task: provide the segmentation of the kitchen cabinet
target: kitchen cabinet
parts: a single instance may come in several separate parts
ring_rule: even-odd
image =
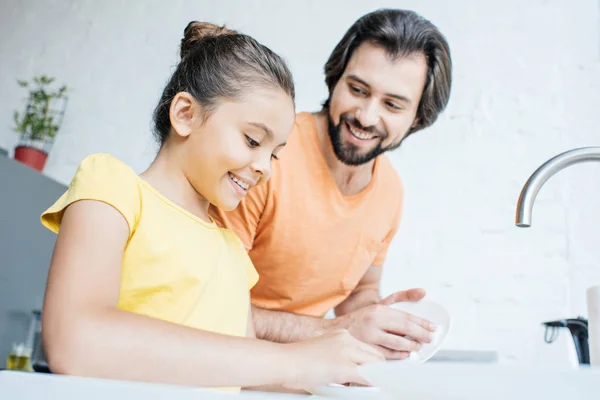
[[[40,224],[40,214],[55,201],[66,190],[65,186],[19,162],[4,156],[0,156],[0,368],[4,368],[7,355],[11,349],[14,342],[25,342],[33,310],[41,308],[44,294],[47,273],[56,236]]]

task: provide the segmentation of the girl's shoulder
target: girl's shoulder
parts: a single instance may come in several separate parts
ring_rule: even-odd
[[[126,218],[131,230],[139,218],[141,207],[141,194],[138,176],[133,169],[113,156],[101,153],[88,156],[80,163],[72,179],[66,192],[48,209],[41,215],[41,223],[57,233],[61,224],[64,211],[71,203],[82,200],[94,200],[103,202],[115,208]]]
[[[83,176],[87,178],[99,178],[106,177],[115,180],[119,178],[124,179],[137,179],[137,175],[132,168],[117,158],[109,154],[103,153],[96,153],[88,156],[82,160],[77,169],[74,179]]]

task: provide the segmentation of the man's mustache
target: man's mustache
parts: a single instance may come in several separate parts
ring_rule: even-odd
[[[346,122],[355,128],[356,128],[368,133],[375,134],[379,137],[383,139],[387,138],[387,133],[381,131],[375,126],[364,127],[359,121],[352,116],[348,115],[342,115],[340,118],[341,122]]]

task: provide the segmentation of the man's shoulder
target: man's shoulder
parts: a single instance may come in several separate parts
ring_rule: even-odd
[[[296,114],[295,126],[298,128],[299,127],[303,127],[305,128],[314,125],[314,117],[312,113],[310,112],[300,112]]]
[[[293,128],[288,138],[286,146],[281,151],[279,164],[295,164],[303,161],[303,160],[307,155],[313,149],[317,134],[314,116],[308,112],[302,112],[297,114]]]
[[[296,115],[294,126],[292,131],[288,140],[288,144],[296,142],[299,144],[302,137],[306,138],[307,135],[310,135],[316,132],[316,127],[314,117],[312,113],[308,112],[301,112]]]

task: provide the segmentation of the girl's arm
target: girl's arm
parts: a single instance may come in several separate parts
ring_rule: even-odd
[[[83,199],[72,204],[65,210],[50,267],[43,313],[43,336],[45,349],[50,368],[54,373],[199,386],[246,386],[283,385],[294,387],[340,381],[361,381],[356,371],[356,365],[381,359],[381,355],[368,346],[353,339],[345,332],[304,344],[283,345],[259,340],[222,335],[186,327],[117,309],[120,286],[122,258],[129,232],[127,221],[116,209],[102,202]]]

